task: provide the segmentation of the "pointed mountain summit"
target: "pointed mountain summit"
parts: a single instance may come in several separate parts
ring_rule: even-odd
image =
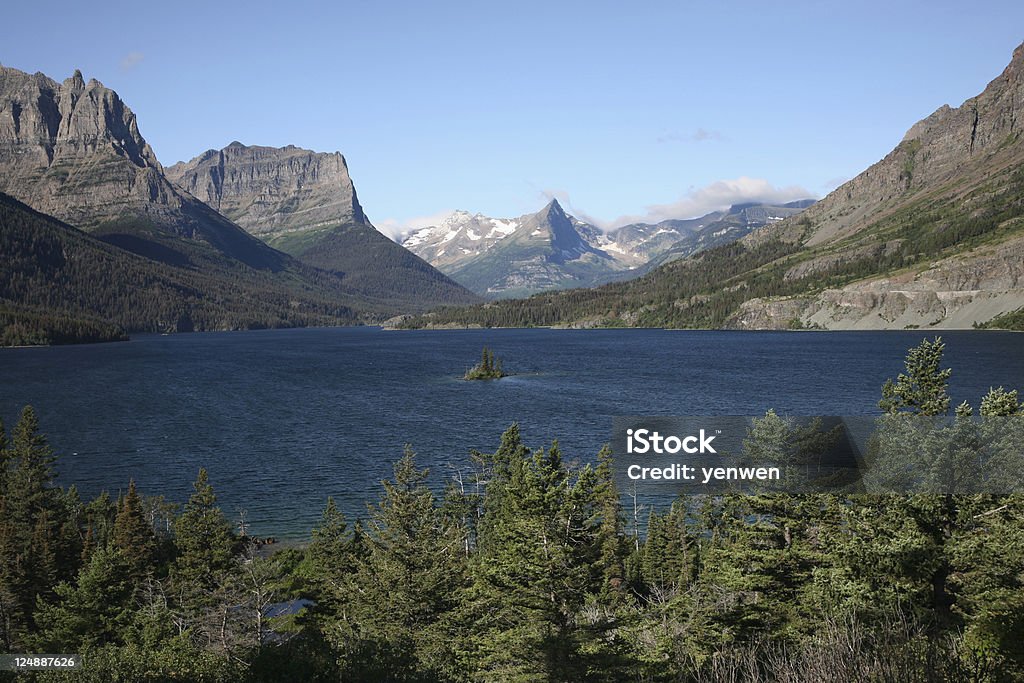
[[[268,248],[194,198],[178,190],[167,179],[152,149],[139,132],[135,115],[114,92],[95,79],[85,82],[79,70],[60,84],[40,73],[31,74],[0,66],[0,190],[45,213],[100,236],[110,242],[146,256],[180,264],[203,259],[235,259],[257,269],[282,270],[286,265],[282,255]]]
[[[308,265],[342,274],[347,285],[368,296],[390,298],[406,296],[411,302],[428,302],[432,305],[471,303],[478,300],[473,294],[412,253],[376,230],[362,209],[345,159],[340,153],[315,152],[290,145],[285,147],[248,146],[236,141],[219,150],[209,150],[187,162],[181,162],[167,169],[168,178],[271,246],[293,256]]]
[[[627,267],[598,246],[601,234],[596,228],[567,214],[555,199],[539,211],[510,219],[498,219],[457,210],[439,225],[416,230],[403,240],[403,245],[476,293],[492,298],[507,298],[546,290],[589,286],[607,281]]]

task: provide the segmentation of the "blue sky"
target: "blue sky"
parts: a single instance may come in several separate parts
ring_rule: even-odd
[[[539,209],[551,195],[578,214],[607,226],[638,218],[688,217],[737,200],[821,196],[887,154],[912,124],[945,103],[957,106],[999,74],[1024,36],[1024,2],[709,2],[317,2],[271,2],[79,3],[17,3],[4,9],[0,63],[64,79],[76,68],[116,90],[139,117],[140,128],[165,166],[237,140],[247,144],[287,145],[345,153],[364,209],[377,225],[391,232],[458,208],[504,218]]]

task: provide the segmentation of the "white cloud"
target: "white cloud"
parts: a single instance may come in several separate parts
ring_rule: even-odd
[[[692,190],[675,202],[647,206],[643,214],[621,216],[612,221],[596,224],[607,229],[638,222],[655,223],[670,219],[682,219],[699,217],[708,213],[725,209],[734,204],[747,202],[784,203],[796,200],[816,197],[815,194],[800,186],[777,187],[764,179],[740,177],[735,179],[718,180],[701,188]]]
[[[726,139],[720,131],[701,127],[689,134],[671,133],[666,133],[659,136],[656,140],[658,143],[687,142],[721,141]]]
[[[132,51],[125,55],[120,62],[120,68],[124,71],[129,71],[133,69],[143,61],[145,57],[144,53],[137,51]]]
[[[845,176],[838,176],[828,180],[823,183],[822,188],[829,192],[844,184],[852,178]]]
[[[378,221],[373,221],[374,226],[381,232],[395,241],[400,243],[403,238],[411,232],[419,229],[438,225],[452,214],[454,210],[444,210],[433,214],[402,220],[388,218]]]
[[[567,209],[571,207],[571,200],[568,192],[560,189],[541,189],[540,194],[546,203],[548,203],[553,199],[557,199],[559,203],[563,205]]]

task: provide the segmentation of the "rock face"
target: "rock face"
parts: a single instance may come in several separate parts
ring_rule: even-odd
[[[284,272],[282,286],[361,305],[377,314],[424,310],[441,304],[475,302],[476,297],[375,230],[361,211],[343,158],[338,154],[317,154],[292,147],[276,149],[235,144],[219,152],[209,152],[187,165],[177,165],[174,177],[199,194],[200,199],[171,181],[140,132],[134,115],[114,92],[93,79],[86,84],[79,72],[60,84],[41,74],[30,75],[14,69],[0,68],[0,190],[36,209],[101,237],[104,241],[165,264],[225,273],[243,264],[254,269]],[[319,273],[285,254],[287,250],[309,265],[339,272],[340,278]],[[280,252],[232,222],[232,218],[281,247]],[[221,212],[203,202],[212,202]]]
[[[1024,304],[1024,238],[1018,238],[965,256],[954,256],[938,262],[920,273],[902,273],[896,276],[865,280],[839,289],[827,289],[815,295],[773,299],[753,299],[744,303],[732,322],[733,327],[751,329],[777,329],[796,326],[829,329],[962,329],[1017,310]]]
[[[283,251],[312,266],[342,274],[346,283],[367,296],[408,298],[414,309],[422,308],[424,301],[432,305],[474,303],[478,297],[375,229],[362,210],[344,157],[339,153],[320,153],[291,146],[280,148],[244,145],[236,141],[221,150],[210,150],[189,161],[167,168],[168,178],[274,248]]]
[[[1024,126],[1024,44],[1015,50],[1011,61],[1001,75],[989,83],[982,93],[954,109],[945,105],[911,127],[899,145],[883,159],[840,187],[802,214],[798,220],[788,221],[758,235],[759,240],[780,236],[793,241],[802,240],[808,247],[829,243],[871,228],[912,201],[923,199],[931,201],[961,197],[988,179],[1017,168],[1024,159],[1021,131]]]
[[[630,224],[604,233],[594,226],[567,214],[555,200],[539,212],[509,219],[499,219],[457,210],[440,224],[415,231],[405,238],[403,245],[478,293],[491,297],[519,296],[552,289],[592,286],[613,280],[637,276],[658,265],[736,240],[763,226],[800,212],[814,200],[805,200],[781,206],[754,204],[740,205],[692,219],[668,220],[653,224],[640,223]]]
[[[789,297],[748,300],[730,322],[737,328],[775,328],[798,324],[834,328],[970,327],[1024,306],[1024,119],[1024,45],[1020,45],[1003,73],[988,84],[984,91],[955,108],[944,106],[914,125],[891,153],[799,216],[750,235],[743,242],[752,247],[776,238],[803,246],[786,270],[785,279],[791,282],[848,268],[864,271],[864,278],[846,285]]]
[[[344,224],[369,224],[357,199],[345,159],[340,153],[318,153],[291,146],[280,148],[249,146],[234,142],[220,150],[210,150],[188,162],[180,162],[166,169],[167,176],[181,187],[253,234],[267,241],[288,233]]]
[[[265,247],[200,202],[175,188],[166,177],[150,146],[140,134],[134,114],[114,92],[95,80],[85,82],[79,70],[60,84],[40,73],[30,74],[0,66],[0,190],[41,211],[80,228],[101,234],[109,241],[150,256],[164,254],[168,260],[191,259],[194,253],[165,253],[166,248],[174,252],[184,245],[159,238],[185,238],[201,252],[216,252],[258,268],[281,269],[280,255]]]

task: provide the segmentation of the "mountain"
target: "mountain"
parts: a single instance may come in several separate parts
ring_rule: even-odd
[[[753,202],[733,205],[729,209],[710,213],[696,219],[664,221],[656,224],[632,224],[610,231],[607,237],[621,247],[618,251],[633,255],[642,265],[632,276],[640,275],[668,262],[735,241],[758,229],[797,214],[816,202],[812,198],[778,205]]]
[[[287,260],[193,197],[179,191],[167,179],[153,151],[139,132],[135,115],[114,92],[93,79],[85,83],[80,70],[60,84],[40,73],[31,74],[0,66],[0,190],[51,216],[103,237],[106,241],[155,259],[185,265],[200,261],[222,262],[227,258],[257,269],[283,270]]]
[[[545,290],[587,286],[606,281],[629,267],[600,246],[603,237],[598,229],[565,213],[556,199],[539,211],[512,219],[496,219],[460,211],[454,213],[440,225],[424,228],[411,233],[403,242],[403,246],[416,253],[471,290],[492,298],[510,297]]]
[[[416,230],[404,238],[403,245],[474,291],[492,298],[506,298],[555,289],[595,286],[606,282],[639,276],[657,265],[735,240],[762,226],[799,212],[814,201],[805,200],[780,206],[753,203],[736,206],[693,219],[667,220],[655,224],[633,223],[604,233],[594,226],[567,214],[555,200],[539,212],[511,219],[499,219],[457,210],[439,225]]]
[[[758,229],[740,240],[668,263],[637,279],[570,294],[543,294],[530,299],[437,314],[408,324],[559,325],[614,325],[759,328],[808,327],[853,329],[997,326],[1020,322],[1024,299],[1024,150],[1020,123],[1024,118],[1024,44],[1016,49],[1009,66],[978,95],[954,109],[946,105],[912,127],[893,152],[801,213]]]
[[[404,291],[410,304],[466,304],[479,299],[428,264],[377,231],[361,209],[345,158],[339,153],[319,153],[289,145],[282,148],[244,145],[235,141],[223,149],[207,151],[188,162],[180,162],[166,169],[168,178],[264,242],[315,267],[343,274],[347,285],[369,296],[398,295]]]
[[[357,322],[357,315],[338,295],[324,296],[319,289],[298,278],[283,283],[281,273],[261,272],[243,279],[230,277],[230,273],[183,268],[149,259],[106,242],[37,211],[0,192],[0,335],[0,345],[108,340],[120,338],[125,331],[157,332],[324,325]]]
[[[93,79],[86,83],[79,71],[60,84],[40,73],[30,74],[0,66],[0,191],[38,210],[112,244],[157,262],[200,274],[204,283],[220,282],[214,289],[230,299],[224,303],[231,310],[246,310],[253,295],[275,289],[269,300],[290,298],[297,309],[320,308],[323,301],[334,301],[337,309],[355,308],[362,314],[359,320],[372,321],[399,313],[421,311],[441,304],[475,302],[473,295],[375,232],[345,242],[345,256],[353,266],[331,275],[269,246],[170,181],[139,129],[135,116],[115,92]],[[352,322],[348,312],[338,320]],[[199,291],[200,298],[214,292]]]
[[[733,205],[726,211],[710,215],[703,220],[701,225],[659,253],[645,264],[642,272],[647,272],[657,267],[678,259],[688,257],[703,251],[739,240],[757,230],[796,215],[815,203],[811,198],[778,205],[755,203]]]

